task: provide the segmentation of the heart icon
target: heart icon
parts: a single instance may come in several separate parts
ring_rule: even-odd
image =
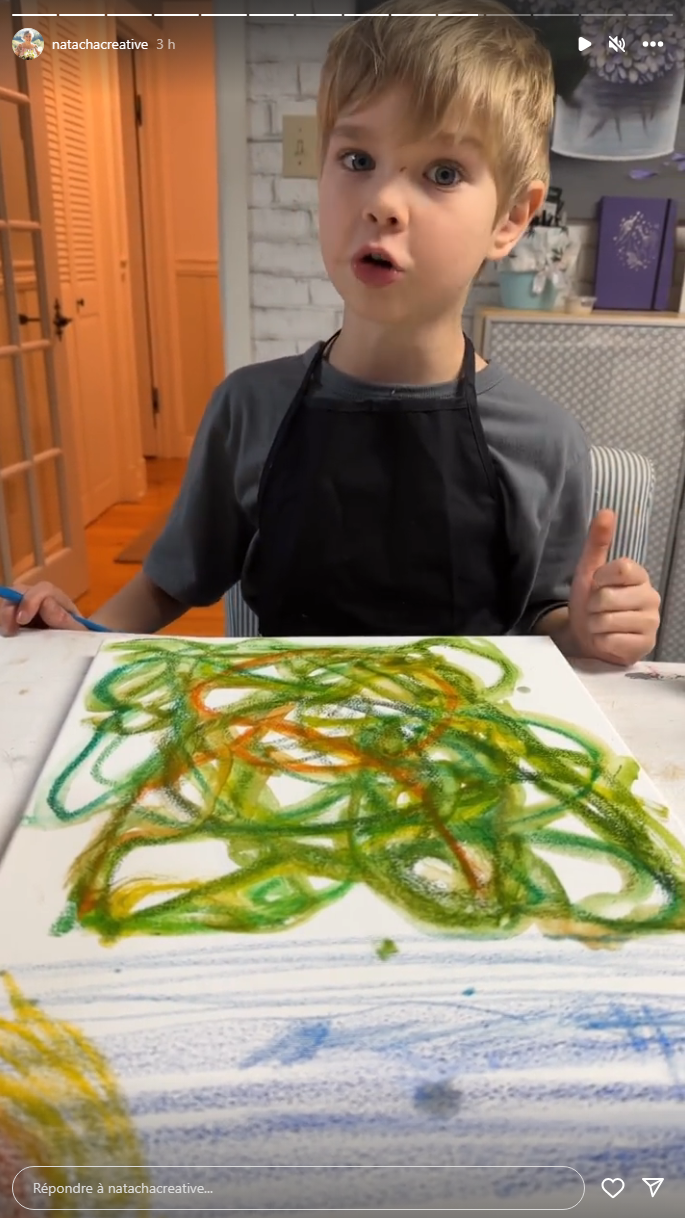
[[[623,1180],[619,1178],[607,1178],[602,1181],[601,1187],[607,1195],[614,1199],[622,1192],[625,1187],[625,1184]]]

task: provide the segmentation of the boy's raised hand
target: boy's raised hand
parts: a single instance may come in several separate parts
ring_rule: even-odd
[[[623,666],[629,666],[646,656],[654,647],[660,620],[660,595],[652,586],[647,571],[631,559],[620,558],[607,562],[616,527],[616,515],[611,511],[603,508],[594,518],[573,580],[569,602],[569,626],[583,656]]]

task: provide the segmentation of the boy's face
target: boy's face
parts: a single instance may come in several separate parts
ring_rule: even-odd
[[[499,222],[496,185],[476,136],[456,142],[448,132],[438,137],[418,140],[408,135],[406,96],[397,89],[350,113],[341,115],[331,136],[319,182],[319,234],[324,262],[331,280],[350,310],[369,321],[426,324],[461,310],[471,282],[484,260],[501,258],[511,249],[544,197],[544,186],[532,187],[532,197]],[[389,275],[360,263],[356,256],[368,244],[381,246],[399,270]]]

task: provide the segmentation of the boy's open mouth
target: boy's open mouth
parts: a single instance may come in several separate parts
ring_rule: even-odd
[[[353,259],[354,263],[377,267],[399,272],[401,269],[387,251],[381,247],[370,245],[360,249]]]
[[[361,261],[367,264],[384,266],[390,269],[397,269],[391,259],[383,255],[368,253],[362,256]]]
[[[352,261],[352,270],[354,275],[365,287],[375,289],[389,287],[398,282],[403,273],[402,268],[396,263],[387,250],[380,246],[369,244],[359,249]]]

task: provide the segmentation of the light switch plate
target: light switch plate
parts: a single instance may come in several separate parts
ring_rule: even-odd
[[[287,178],[318,178],[318,128],[316,115],[284,115],[282,136],[283,158],[282,175]]]

